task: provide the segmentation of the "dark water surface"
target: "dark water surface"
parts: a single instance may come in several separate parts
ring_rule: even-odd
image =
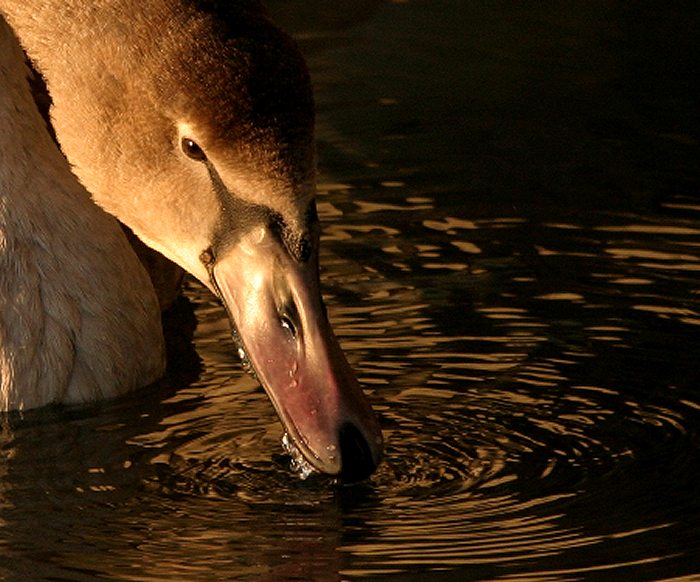
[[[698,96],[699,4],[690,2],[471,2],[464,0],[307,2],[278,0],[270,4],[279,21],[299,37],[317,87],[321,191],[319,208],[325,228],[322,275],[334,327],[382,419],[388,442],[386,461],[368,484],[343,489],[315,476],[303,482],[291,473],[280,445],[281,428],[265,395],[239,368],[222,309],[195,283],[187,291],[196,318],[194,371],[169,384],[99,406],[4,417],[0,429],[0,579],[69,580],[525,580],[700,579],[700,202]]]

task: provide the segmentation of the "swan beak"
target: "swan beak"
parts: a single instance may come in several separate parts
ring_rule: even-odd
[[[331,329],[321,295],[318,273],[318,254],[316,249],[304,263],[292,257],[278,236],[266,227],[260,227],[228,246],[221,256],[213,256],[209,270],[213,285],[220,295],[227,308],[246,359],[269,396],[286,430],[291,450],[319,472],[339,476],[343,481],[352,482],[366,478],[375,470],[381,458],[383,443],[378,422]]]

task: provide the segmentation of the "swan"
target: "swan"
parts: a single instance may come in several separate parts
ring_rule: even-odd
[[[310,468],[351,481],[366,478],[379,464],[383,446],[380,426],[332,331],[322,299],[318,271],[319,222],[315,205],[314,105],[307,68],[294,42],[271,23],[261,5],[256,1],[127,0],[0,0],[2,55],[0,59],[0,353],[0,404],[5,410],[107,397],[148,384],[163,373],[163,344],[157,299],[147,276],[119,230],[115,217],[128,226],[141,240],[200,280],[221,300],[228,313],[240,350],[269,396],[286,430],[290,451]],[[52,100],[51,119],[62,153],[52,143],[27,89],[26,70],[15,37],[44,79]]]

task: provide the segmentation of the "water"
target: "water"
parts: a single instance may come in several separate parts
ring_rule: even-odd
[[[97,405],[3,417],[0,438],[0,578],[11,580],[405,580],[617,580],[700,579],[700,277],[700,213],[697,91],[698,7],[650,2],[632,8],[608,2],[476,3],[454,0],[322,3],[278,0],[270,4],[279,21],[299,37],[316,81],[321,189],[319,211],[325,227],[322,275],[331,317],[351,361],[381,417],[388,441],[386,461],[368,484],[343,489],[320,477],[295,478],[280,443],[283,432],[265,395],[240,368],[222,309],[194,282],[171,325],[181,335],[192,311],[198,322],[191,341],[178,345],[176,378],[133,396]]]

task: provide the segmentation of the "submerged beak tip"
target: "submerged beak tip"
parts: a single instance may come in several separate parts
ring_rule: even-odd
[[[291,458],[291,468],[304,479],[314,472],[336,477],[343,484],[353,484],[366,480],[374,473],[382,460],[383,442],[381,432],[369,429],[361,424],[346,420],[340,426],[332,439],[334,444],[320,446],[325,439],[307,439],[298,434],[293,436],[287,431],[283,438],[283,446]]]
[[[356,426],[349,421],[341,426],[339,433],[339,442],[341,461],[340,477],[344,482],[351,483],[364,480],[374,473],[381,459],[381,435],[374,443],[370,443]]]

